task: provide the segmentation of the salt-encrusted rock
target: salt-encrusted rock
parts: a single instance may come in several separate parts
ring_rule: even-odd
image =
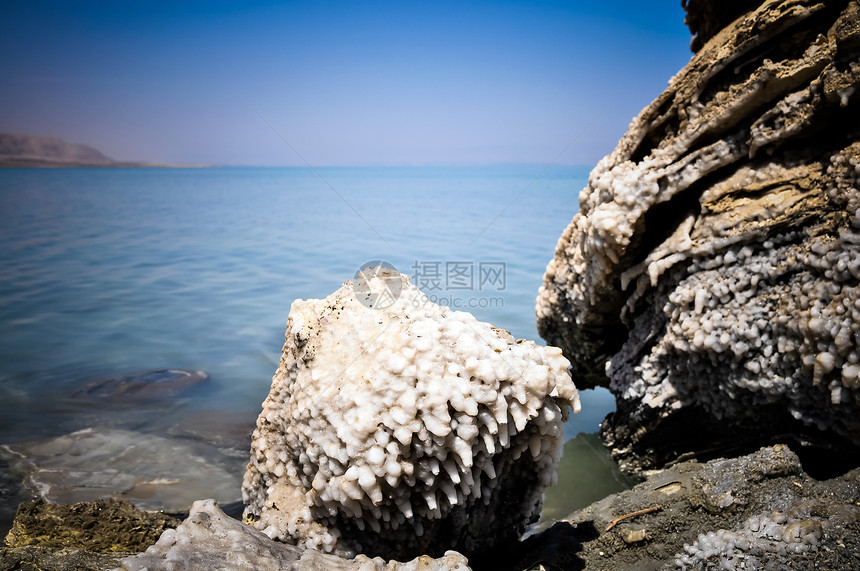
[[[635,119],[616,149],[596,166],[580,196],[580,210],[560,240],[537,300],[539,333],[571,359],[576,383],[608,385],[618,400],[618,412],[604,426],[604,435],[628,469],[656,467],[682,453],[753,439],[750,448],[785,434],[854,452],[860,443],[860,96],[860,4],[856,1],[770,0],[713,35],[660,96]],[[708,1],[692,2],[702,14]]]
[[[402,275],[377,276],[371,282],[395,279],[400,295],[379,310],[368,307],[366,291],[356,292],[351,281],[324,300],[297,300],[292,304],[281,361],[254,431],[250,462],[243,482],[246,520],[272,538],[347,556],[357,552],[401,559],[423,554],[438,556],[451,548],[471,555],[518,537],[528,523],[539,517],[543,489],[554,481],[569,406],[579,410],[579,398],[560,350],[520,340],[467,314],[434,304]]]
[[[174,530],[167,531],[145,552],[122,560],[120,569],[126,571],[139,571],[163,569],[196,571],[202,569],[220,569],[262,571],[469,571],[468,561],[461,554],[451,551],[436,560],[425,555],[404,563],[394,561],[386,562],[378,558],[371,559],[363,555],[348,559],[275,541],[259,531],[225,515],[214,501],[210,499],[195,501],[187,519]]]

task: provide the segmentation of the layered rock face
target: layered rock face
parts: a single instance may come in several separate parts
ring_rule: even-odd
[[[297,300],[291,307],[281,361],[253,435],[251,458],[243,483],[246,521],[271,537],[345,556],[359,552],[404,560],[421,554],[440,555],[450,548],[471,555],[515,539],[539,516],[544,488],[554,480],[569,408],[579,410],[579,398],[560,350],[520,340],[469,315],[430,302],[405,276],[380,274],[365,284],[348,283],[324,300]],[[385,298],[376,294],[377,290],[399,294]],[[384,300],[375,307],[367,300]]]
[[[579,384],[607,385],[617,397],[618,410],[603,426],[603,434],[625,467],[633,470],[661,465],[688,451],[747,443],[750,448],[785,434],[838,449],[856,451],[860,441],[860,92],[860,2],[790,0],[763,2],[714,35],[670,82],[669,88],[636,118],[614,152],[598,163],[580,197],[580,210],[561,238],[537,299],[538,330],[549,343],[563,347]]]

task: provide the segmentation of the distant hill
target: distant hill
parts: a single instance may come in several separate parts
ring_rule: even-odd
[[[6,133],[0,133],[0,167],[85,167],[177,167],[182,166],[193,167],[210,165],[174,164],[115,161],[98,150],[83,144],[69,143],[57,137]]]
[[[45,163],[81,164],[106,166],[116,162],[94,148],[81,144],[69,143],[57,137],[16,134],[0,133],[0,162]]]

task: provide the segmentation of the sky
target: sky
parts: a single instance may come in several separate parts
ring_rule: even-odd
[[[507,1],[337,2],[136,1],[66,2],[3,0],[0,9],[0,132],[51,135],[97,148],[114,159],[235,165],[481,165],[502,163],[593,164],[612,150],[633,117],[664,90],[668,81],[691,57],[681,0]]]

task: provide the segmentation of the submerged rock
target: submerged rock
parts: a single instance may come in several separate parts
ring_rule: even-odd
[[[708,41],[670,83],[669,88],[636,118],[615,150],[597,165],[580,197],[580,209],[558,243],[555,257],[549,264],[537,302],[538,330],[547,341],[564,349],[578,383],[608,386],[617,398],[617,411],[603,426],[603,435],[625,468],[632,471],[660,466],[686,452],[717,454],[731,447],[749,450],[785,436],[856,457],[860,443],[860,139],[860,2],[792,0],[726,5],[704,1],[691,1],[693,20],[712,9],[740,17],[718,32],[693,25]]]
[[[291,307],[281,361],[254,431],[250,462],[242,486],[247,520],[270,537],[348,556],[358,552],[392,558],[407,558],[422,554],[437,556],[451,548],[471,555],[515,539],[539,516],[544,488],[553,482],[563,439],[562,425],[571,407],[579,410],[579,398],[568,372],[568,363],[558,349],[514,339],[508,333],[476,320],[473,316],[431,303],[404,275],[375,275],[357,291],[350,282],[324,300],[295,301]],[[388,297],[385,304],[367,304],[368,292],[379,286],[390,293],[390,280],[397,280],[397,295]]]
[[[139,508],[184,513],[195,499],[208,496],[226,503],[240,500],[241,461],[227,458],[214,448],[205,444],[182,439],[171,439],[124,430],[90,428],[43,441],[0,445],[0,455],[9,461],[11,468],[23,478],[25,485],[39,497],[51,503],[73,503],[111,497],[130,500]]]
[[[141,554],[123,559],[119,569],[126,571],[139,571],[158,569],[186,570],[219,569],[268,571],[470,571],[466,558],[455,552],[448,552],[438,559],[423,556],[406,563],[384,561],[379,558],[371,559],[362,555],[348,559],[275,541],[259,531],[225,515],[212,499],[195,501],[186,520],[174,530],[165,532],[157,543]]]
[[[95,380],[73,394],[73,398],[85,398],[89,397],[119,399],[156,399],[172,397],[187,390],[193,386],[208,381],[208,374],[202,371],[179,369],[158,369]]]

